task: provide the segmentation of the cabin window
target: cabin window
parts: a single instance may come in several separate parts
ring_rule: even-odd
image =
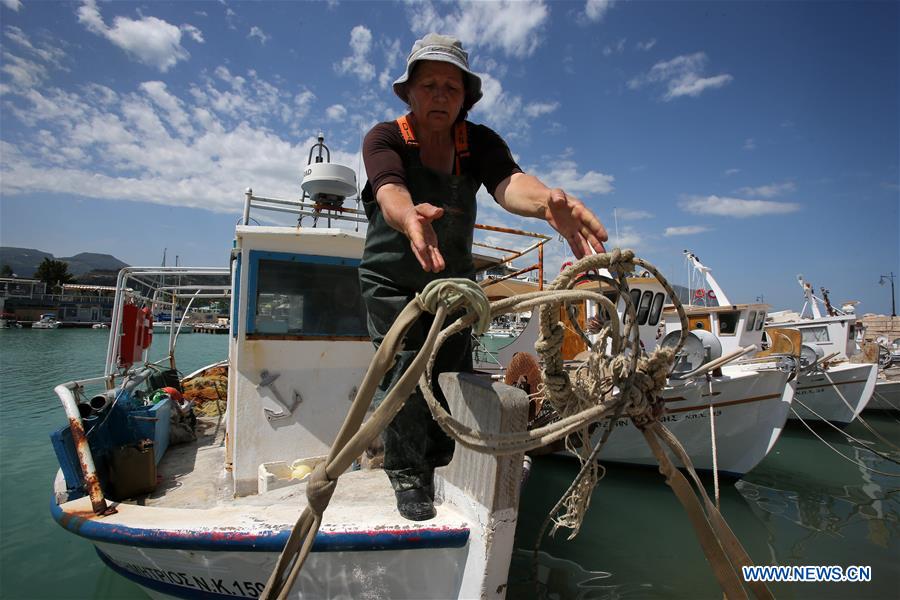
[[[750,332],[754,330],[757,313],[756,311],[749,311],[747,319],[746,328],[746,332]]]
[[[631,301],[637,312],[640,301],[641,295],[641,291],[638,289],[634,289],[630,291],[630,295]]]
[[[830,342],[827,326],[820,326],[818,327],[806,327],[801,329],[802,342]]]
[[[765,322],[766,314],[764,311],[760,311],[757,317],[756,326],[756,330],[758,331],[763,329]]]
[[[247,332],[265,336],[342,337],[368,337],[365,311],[359,288],[357,266],[358,261],[331,257],[288,255],[273,255],[269,253],[260,253],[253,262],[255,270],[250,279],[251,300],[255,300],[249,310]]]
[[[649,290],[642,293],[637,313],[637,321],[638,325],[646,325],[649,314],[651,303],[654,294]]]
[[[719,335],[736,335],[740,315],[740,311],[730,311],[728,312],[723,312],[719,313],[718,317]]]
[[[648,320],[648,324],[652,326],[657,325],[660,319],[665,297],[665,294],[661,293],[656,293],[653,299]]]

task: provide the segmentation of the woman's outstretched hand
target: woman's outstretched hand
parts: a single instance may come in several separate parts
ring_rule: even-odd
[[[581,258],[592,253],[592,249],[598,253],[606,251],[603,242],[607,241],[608,236],[605,228],[597,217],[579,200],[573,196],[566,194],[562,189],[554,188],[551,192],[549,201],[546,210],[545,218],[549,224],[567,240],[576,258]]]
[[[414,254],[424,271],[437,273],[443,271],[446,265],[438,246],[437,236],[431,224],[435,220],[439,219],[444,215],[444,210],[427,203],[422,203],[411,207],[404,215],[402,226],[402,230],[409,240]]]

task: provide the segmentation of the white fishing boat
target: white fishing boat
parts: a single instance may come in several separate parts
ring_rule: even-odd
[[[856,316],[833,307],[825,300],[814,295],[811,285],[798,276],[798,280],[807,301],[800,313],[785,311],[770,314],[767,329],[774,327],[799,329],[802,338],[801,371],[798,377],[796,414],[790,417],[808,420],[825,420],[840,425],[850,424],[863,410],[874,393],[878,368],[876,363],[854,362],[863,358],[856,355],[854,343]],[[828,311],[825,315],[820,311],[820,304]]]
[[[682,444],[696,467],[702,470],[715,470],[724,475],[740,477],[757,465],[774,446],[789,414],[795,388],[791,370],[774,356],[749,365],[729,362],[756,351],[760,345],[766,304],[736,305],[726,317],[717,307],[684,307],[689,317],[705,324],[706,336],[692,322],[693,333],[663,394],[667,414],[661,419]],[[628,278],[629,296],[636,310],[636,321],[644,351],[649,352],[664,340],[668,324],[673,343],[681,327],[674,307],[668,306],[666,290],[658,280],[648,274]],[[639,430],[626,418],[617,420],[614,430],[599,455],[601,461],[655,465],[656,460]],[[485,358],[475,366],[498,374],[511,364],[515,354],[532,352],[537,338],[537,323],[529,323],[516,341],[489,355],[480,353]],[[568,324],[562,346],[563,359],[572,360],[587,350],[591,335],[583,336]],[[616,303],[619,316],[625,313],[625,299],[596,279],[584,278],[576,288],[599,290]],[[587,331],[590,318],[598,314],[596,305],[589,301],[575,307],[574,320],[582,331]],[[720,314],[734,328],[731,334],[739,344],[726,352],[717,335]],[[605,423],[596,428],[592,441],[596,443],[607,427]],[[518,370],[509,374],[507,381],[514,384],[519,376]]]
[[[33,322],[31,326],[32,329],[55,329],[60,328],[61,322],[57,320],[55,314],[49,313],[47,314],[42,314],[38,321]]]
[[[887,410],[900,411],[900,367],[889,367],[879,371],[876,381],[873,394],[870,400],[866,406],[866,410]]]
[[[687,344],[677,360],[675,370],[662,394],[667,411],[661,420],[683,444],[696,468],[734,477],[741,477],[755,467],[775,445],[788,417],[796,387],[790,361],[784,363],[773,352],[753,362],[741,362],[742,358],[757,353],[761,346],[762,328],[756,325],[757,316],[762,319],[767,308],[764,304],[729,304],[723,291],[713,283],[715,298],[725,306],[684,306],[691,329]],[[673,307],[667,306],[665,290],[655,277],[638,277],[627,280],[646,352],[652,351],[658,344],[673,345],[681,331],[681,323]],[[640,433],[629,420],[620,419],[600,457],[610,461],[652,465],[655,461]],[[619,299],[619,310],[624,312],[624,301]],[[595,435],[595,442],[602,431],[601,427]]]
[[[120,272],[104,373],[57,386],[69,423],[52,435],[61,468],[55,480],[51,512],[60,526],[92,543],[106,566],[139,584],[151,597],[258,598],[303,507],[311,470],[325,458],[373,356],[358,286],[357,267],[363,252],[364,234],[345,227],[366,220],[361,211],[341,205],[356,189],[354,171],[329,162],[313,162],[311,150],[301,202],[259,197],[247,190],[243,218],[236,228],[231,268],[129,267]],[[339,481],[302,572],[288,593],[291,598],[503,598],[516,526],[522,455],[495,457],[476,453],[458,445],[451,464],[436,473],[437,517],[416,523],[399,516],[390,484],[382,471],[362,469],[345,473]],[[160,367],[145,365],[153,304],[175,297],[185,298],[231,297],[226,416],[198,419],[196,440],[170,447],[170,416],[182,410],[169,395],[152,394],[161,401],[148,405],[152,391],[174,383],[157,377]],[[463,422],[491,433],[525,429],[528,402],[521,391],[472,376],[447,374],[443,384],[453,414]],[[252,226],[251,211],[285,211],[312,220],[312,226]],[[170,285],[148,290],[137,282],[176,281],[178,275],[190,275],[191,285]],[[201,279],[231,275],[231,286],[217,291]],[[175,368],[173,335],[164,365]],[[103,387],[88,402],[90,385]]]

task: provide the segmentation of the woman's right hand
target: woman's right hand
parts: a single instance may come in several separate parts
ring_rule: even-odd
[[[446,266],[439,249],[437,237],[431,223],[443,216],[444,210],[427,203],[422,203],[411,207],[404,215],[402,223],[403,227],[402,231],[409,240],[413,252],[425,272],[442,272]]]

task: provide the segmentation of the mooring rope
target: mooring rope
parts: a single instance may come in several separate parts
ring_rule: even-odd
[[[562,525],[577,535],[593,490],[603,473],[595,458],[613,427],[589,453],[590,425],[604,418],[625,413],[643,433],[660,464],[660,470],[687,511],[713,569],[728,597],[746,597],[738,573],[740,566],[751,564],[749,558],[704,490],[684,449],[658,420],[665,410],[660,394],[688,332],[687,317],[672,287],[652,265],[634,257],[633,251],[616,249],[611,253],[588,256],[562,271],[546,292],[536,292],[489,303],[480,287],[470,280],[439,280],[431,283],[401,313],[379,347],[326,460],[315,467],[306,488],[308,503],[295,525],[260,598],[286,598],[309,553],[339,477],[398,413],[418,382],[436,423],[453,439],[468,448],[498,456],[525,452],[574,434],[582,441],[577,455],[581,463],[580,473],[554,510],[566,513],[554,516],[554,530]],[[461,424],[442,407],[432,393],[431,376],[437,350],[449,336],[471,325],[482,331],[499,314],[540,308],[540,335],[535,347],[542,359],[544,395],[561,417],[559,421],[528,432],[486,435]],[[635,309],[628,293],[626,278],[638,265],[657,277],[675,304],[683,328],[676,348],[659,348],[648,356],[641,356]],[[559,322],[560,309],[571,302],[592,300],[602,307],[608,320],[587,358],[570,375],[561,358],[563,327]],[[377,386],[391,365],[407,330],[424,311],[435,312],[434,321],[416,358],[367,421],[362,423]],[[620,325],[615,305],[599,292],[572,289],[581,273],[601,269],[610,270],[627,308],[624,329]],[[662,450],[661,440],[676,454],[699,487],[700,499]],[[464,309],[467,313],[442,331],[447,316]],[[771,598],[764,585],[748,584],[759,598]]]
[[[848,439],[848,441],[857,442],[859,449],[867,450],[883,459],[900,465],[900,461],[868,446],[862,441],[852,436],[829,421],[810,407],[795,397],[793,401],[797,403],[804,409]],[[791,410],[795,417],[803,423],[813,434],[816,437],[832,450],[840,456],[851,462],[863,468],[879,474],[894,477],[900,477],[900,474],[891,474],[877,470],[860,463],[854,459],[848,457],[835,448],[816,433],[799,413],[791,406]]]

